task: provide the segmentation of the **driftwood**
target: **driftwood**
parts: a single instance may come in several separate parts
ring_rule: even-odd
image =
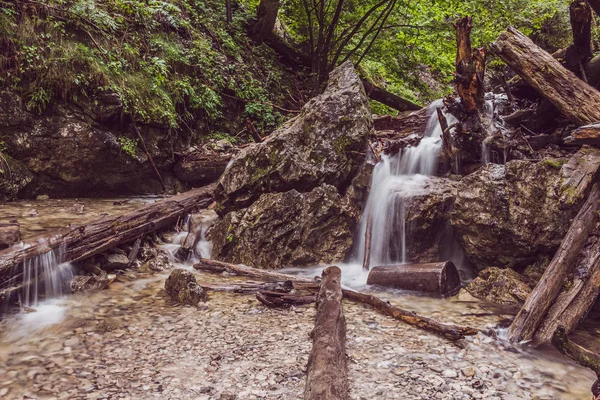
[[[59,229],[48,234],[31,239],[0,252],[0,279],[5,281],[12,276],[11,282],[19,275],[22,269],[22,262],[62,246],[65,250],[63,262],[74,262],[82,260],[123,243],[130,242],[141,236],[174,223],[181,215],[189,212],[195,208],[207,207],[212,201],[213,185],[203,187],[189,191],[140,208],[134,211],[122,215],[106,217],[85,225]]]
[[[315,295],[307,295],[292,293],[286,293],[266,291],[262,291],[256,292],[256,298],[263,304],[271,308],[288,308],[292,306],[297,306],[315,303]]]
[[[348,400],[348,373],[347,360],[345,352],[346,329],[342,306],[341,271],[339,267],[333,266],[323,270],[322,276],[321,287],[317,297],[317,310],[315,318],[315,327],[311,334],[313,345],[308,362],[306,382],[304,396],[304,400]]]
[[[141,246],[142,238],[138,238],[134,243],[128,255],[129,264],[127,265],[132,266],[135,261],[140,250]]]
[[[586,144],[600,146],[600,123],[590,125],[582,126],[576,129],[571,133],[569,137],[565,138],[565,143],[577,145],[582,145]]]
[[[564,284],[570,269],[576,260],[580,252],[587,242],[590,232],[597,223],[600,195],[600,189],[598,184],[594,184],[586,201],[575,218],[555,255],[541,278],[510,326],[508,336],[511,341],[516,342],[532,339],[542,320]]]
[[[582,260],[555,301],[550,308],[544,320],[534,335],[534,343],[539,344],[550,342],[554,333],[559,326],[563,326],[568,333],[572,332],[585,317],[594,304],[600,292],[600,235],[599,225],[597,225],[594,234],[590,236],[590,244],[581,253]]]
[[[571,358],[579,364],[592,370],[598,378],[591,389],[595,399],[600,398],[600,387],[599,383],[600,379],[600,355],[590,351],[570,341],[567,336],[567,333],[564,327],[559,326],[553,336],[551,341],[555,348],[565,355]]]
[[[456,340],[471,335],[477,334],[478,330],[468,327],[463,327],[447,324],[443,324],[429,318],[420,316],[413,312],[407,311],[394,306],[389,303],[374,296],[345,289],[342,290],[345,299],[359,303],[370,305],[380,312],[393,318],[406,323],[437,334],[452,340]],[[290,280],[294,282],[313,284],[318,281],[318,277],[310,278],[280,273],[268,270],[257,269],[240,264],[236,265],[214,260],[204,259],[200,259],[199,263],[194,265],[195,269],[211,272],[220,273],[224,272],[266,280]]]
[[[367,284],[384,286],[413,291],[432,293],[445,296],[455,294],[460,288],[460,278],[457,270],[455,266],[451,261],[443,262],[419,264],[411,264],[387,266],[377,266],[372,269],[368,277]]]
[[[9,223],[0,223],[0,249],[2,249],[12,245],[20,241],[21,237],[20,231],[20,227],[19,223],[15,222]]]
[[[507,31],[501,34],[498,40],[490,45],[491,49],[517,73],[521,76],[535,89],[552,103],[564,116],[577,125],[586,125],[600,121],[600,93],[595,89],[580,79],[560,64],[554,57],[537,46],[531,40],[514,28],[509,27]]]

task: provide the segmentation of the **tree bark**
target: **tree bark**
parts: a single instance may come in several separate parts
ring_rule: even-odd
[[[361,79],[367,95],[370,99],[374,100],[399,111],[413,111],[420,110],[422,107],[408,100],[402,98],[375,85],[366,79]]]
[[[379,266],[373,267],[368,277],[367,284],[384,286],[413,291],[432,293],[444,296],[451,295],[457,292],[460,288],[460,278],[457,269],[451,261],[432,263],[420,264],[410,264],[387,266]]]
[[[514,28],[509,27],[507,31],[501,34],[498,40],[490,45],[491,49],[543,96],[549,100],[564,116],[577,125],[586,125],[600,121],[600,92],[576,77],[573,73],[562,66],[556,59],[533,43],[530,39]]]
[[[594,304],[600,292],[600,242],[598,226],[596,226],[595,235],[593,235],[591,245],[582,252],[583,258],[572,276],[550,308],[544,320],[534,335],[534,343],[539,344],[550,342],[554,333],[559,326],[564,327],[567,333],[573,332],[587,314]]]
[[[470,34],[472,27],[472,17],[463,17],[457,21],[454,25],[456,32],[457,47],[456,66],[456,89],[464,109],[468,113],[474,113],[480,111],[484,104],[484,97],[485,93],[484,86],[485,64],[486,51],[484,47],[472,51],[470,39]]]
[[[280,0],[261,0],[257,9],[257,20],[252,27],[252,33],[254,37],[258,42],[262,42],[268,39],[271,34],[273,34],[280,4]]]
[[[600,145],[600,124],[593,124],[591,125],[582,126],[576,129],[571,133],[569,137],[565,138],[564,142],[569,144],[580,145]]]
[[[18,244],[0,252],[0,279],[6,280],[7,277],[18,275],[22,270],[22,262],[29,259],[64,245],[66,249],[63,262],[74,262],[82,260],[123,243],[130,242],[143,235],[174,223],[181,215],[189,212],[193,209],[207,207],[212,201],[212,195],[215,185],[210,185],[192,190],[140,208],[134,211],[122,215],[106,217],[85,225],[61,229],[42,236],[25,241],[22,245]]]
[[[599,184],[594,184],[586,201],[573,221],[557,252],[538,283],[513,321],[508,332],[508,336],[511,341],[516,342],[532,339],[534,334],[540,325],[550,306],[558,294],[565,281],[568,273],[587,241],[590,233],[597,222],[600,196]]]
[[[359,303],[371,305],[378,311],[395,319],[445,337],[451,340],[461,339],[465,336],[476,335],[479,331],[473,328],[467,327],[463,327],[447,324],[443,324],[429,318],[422,317],[413,312],[407,311],[393,306],[389,303],[373,296],[345,289],[342,290],[344,298]],[[292,280],[294,284],[301,283],[314,284],[318,279],[317,277],[311,278],[280,273],[268,270],[257,269],[240,264],[236,265],[214,260],[204,259],[200,259],[199,263],[194,265],[194,269],[218,273],[226,272],[267,280]]]
[[[232,9],[231,0],[225,0],[226,2],[226,20],[227,24],[233,23],[232,22]]]
[[[567,50],[565,56],[566,67],[577,75],[585,74],[583,67],[592,57],[591,40],[591,31],[592,15],[591,8],[585,0],[573,0],[570,5],[569,9],[570,15],[570,20],[573,37],[573,44]]]
[[[313,341],[313,347],[308,361],[306,382],[304,394],[304,400],[348,400],[347,358],[345,353],[346,329],[342,306],[341,271],[339,267],[333,266],[323,270],[320,292],[317,297],[315,327],[311,334]]]
[[[593,9],[597,16],[600,16],[600,0],[587,0],[588,3],[592,9]]]

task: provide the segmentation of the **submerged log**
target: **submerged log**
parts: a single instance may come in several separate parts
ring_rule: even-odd
[[[508,332],[508,336],[511,341],[516,342],[532,339],[534,334],[540,325],[550,306],[557,296],[565,282],[569,271],[575,262],[580,252],[587,242],[590,233],[598,221],[598,215],[600,195],[599,183],[594,184],[586,201],[574,219],[558,250],[538,283],[513,321]]]
[[[333,266],[323,270],[320,290],[317,297],[315,326],[311,334],[313,345],[308,362],[306,383],[304,394],[304,400],[344,400],[348,398],[347,360],[345,352],[346,329],[342,306],[341,271],[339,267]]]
[[[560,351],[563,354],[571,358],[576,362],[581,365],[592,370],[596,375],[598,379],[594,384],[591,391],[596,399],[600,396],[599,384],[600,378],[600,355],[590,351],[570,341],[567,336],[567,333],[564,327],[560,326],[557,329],[552,338],[552,343],[556,349]]]
[[[578,125],[586,125],[600,121],[600,92],[578,78],[570,71],[565,68],[550,54],[543,50],[515,28],[509,27],[507,31],[501,34],[498,40],[490,45],[490,48],[518,74],[522,77],[543,96],[549,100],[560,112],[572,122]]]
[[[20,274],[22,267],[22,262],[62,246],[65,250],[63,262],[74,262],[83,260],[120,244],[130,242],[141,236],[176,222],[177,218],[193,209],[207,207],[212,201],[212,194],[214,190],[214,185],[210,185],[192,190],[142,207],[134,211],[121,215],[105,217],[85,225],[71,227],[57,230],[45,235],[30,239],[0,252],[0,279]]]
[[[565,138],[564,142],[570,144],[578,145],[582,145],[586,144],[600,146],[600,124],[593,124],[591,125],[582,126],[576,129],[571,133],[569,137]]]
[[[368,277],[367,284],[396,288],[406,290],[433,293],[445,296],[455,294],[460,288],[460,277],[455,266],[450,260],[446,262],[382,266],[373,267]]]
[[[479,331],[473,328],[440,323],[432,319],[420,316],[413,312],[404,310],[394,306],[389,303],[374,296],[350,290],[343,289],[344,298],[348,300],[372,306],[378,311],[395,319],[453,340],[461,339],[465,336],[476,335]],[[280,273],[272,271],[258,269],[239,264],[236,265],[214,260],[204,259],[200,259],[199,263],[194,265],[195,269],[211,272],[220,273],[224,272],[256,278],[268,280],[292,280],[295,286],[297,282],[313,284],[318,281],[318,277],[311,278]]]

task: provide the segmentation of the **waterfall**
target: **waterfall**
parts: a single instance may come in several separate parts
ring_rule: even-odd
[[[383,155],[381,162],[376,165],[373,172],[370,194],[365,207],[359,228],[355,262],[362,262],[365,251],[365,235],[369,218],[372,225],[371,229],[372,235],[370,257],[370,266],[405,263],[409,261],[407,257],[407,243],[411,237],[410,226],[406,224],[407,212],[410,208],[411,197],[427,193],[426,182],[437,172],[439,154],[442,147],[442,132],[435,109],[442,106],[442,101],[438,100],[429,106],[429,120],[423,137],[417,146],[406,148],[395,155]],[[450,114],[445,114],[449,126],[457,120]]]

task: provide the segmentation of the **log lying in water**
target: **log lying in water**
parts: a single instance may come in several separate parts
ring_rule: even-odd
[[[575,130],[571,132],[570,136],[564,139],[565,143],[577,145],[584,145],[586,144],[600,146],[600,124],[593,124],[580,127]]]
[[[348,398],[347,360],[345,352],[346,329],[342,306],[341,271],[339,267],[333,266],[323,270],[320,290],[317,297],[315,326],[311,334],[313,345],[310,355],[307,368],[307,375],[304,396],[304,400],[344,400]]]
[[[419,264],[394,265],[390,266],[377,266],[372,269],[368,277],[367,284],[384,286],[407,290],[431,293],[442,295],[451,295],[457,292],[460,288],[460,277],[455,266],[450,260],[446,262]]]
[[[22,267],[22,262],[61,246],[65,246],[65,252],[63,262],[74,262],[82,260],[123,243],[132,241],[141,236],[175,223],[178,217],[196,208],[206,208],[212,201],[212,195],[215,185],[208,185],[141,207],[134,211],[122,215],[106,217],[85,225],[71,227],[57,230],[46,235],[34,238],[13,246],[0,252],[0,280],[4,280],[8,277],[20,274]]]
[[[490,48],[518,74],[522,77],[543,96],[549,100],[560,112],[572,122],[578,125],[585,125],[600,122],[600,92],[583,81],[564,67],[550,54],[543,50],[515,28],[509,27],[507,31],[501,34],[497,41],[490,44]]]
[[[600,396],[599,384],[600,378],[600,355],[592,352],[572,342],[568,339],[566,331],[564,327],[560,326],[557,329],[552,338],[552,344],[562,353],[571,358],[579,364],[592,370],[596,375],[598,379],[591,390],[596,399]]]
[[[420,316],[413,312],[407,311],[394,306],[389,303],[374,296],[345,289],[342,292],[345,299],[355,302],[370,305],[380,312],[395,319],[453,340],[461,339],[465,336],[476,335],[479,331],[473,328],[440,323],[432,319]],[[296,286],[296,283],[304,283],[313,284],[318,281],[318,277],[312,278],[279,273],[273,271],[257,269],[240,264],[236,265],[214,260],[204,259],[200,259],[199,263],[194,265],[194,269],[217,273],[227,272],[233,274],[248,276],[259,279],[270,280],[291,280]]]
[[[600,197],[600,189],[599,184],[595,183],[585,203],[575,218],[555,255],[538,283],[513,321],[508,332],[509,339],[514,342],[518,342],[531,339],[543,320],[550,307],[562,288],[569,272],[587,241],[590,233],[597,223]]]

